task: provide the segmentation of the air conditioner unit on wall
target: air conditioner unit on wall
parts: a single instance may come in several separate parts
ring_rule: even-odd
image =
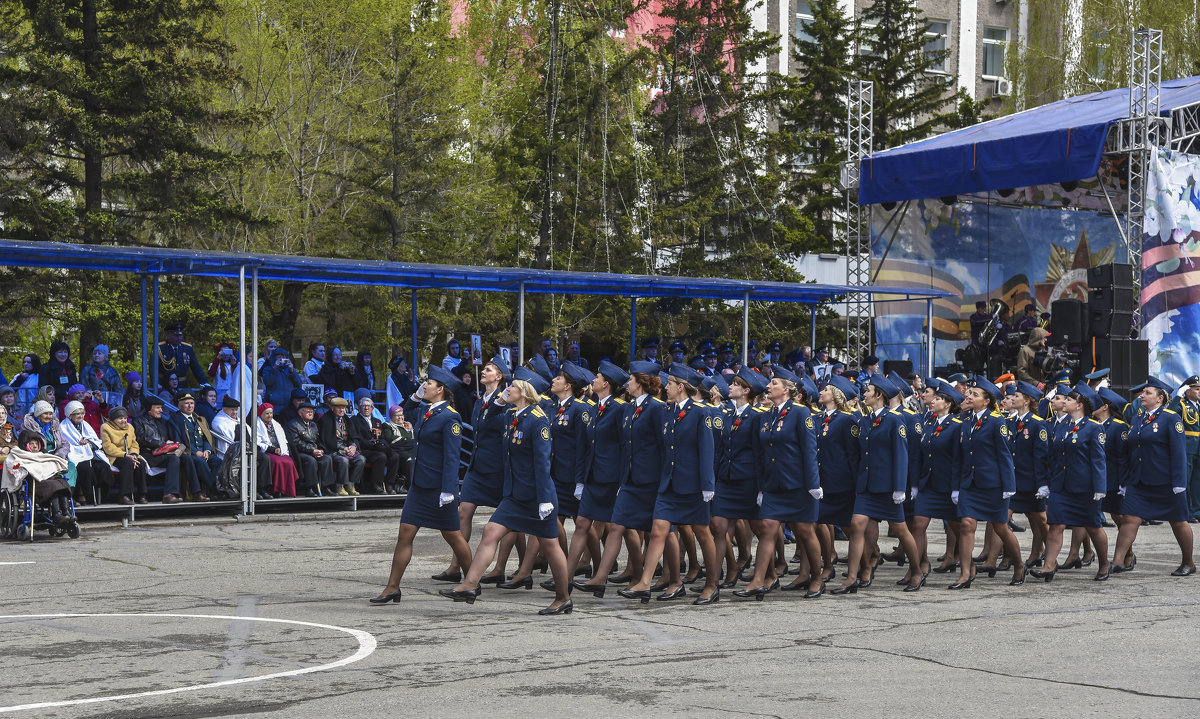
[[[1010,96],[1012,93],[1012,81],[1006,78],[1001,77],[996,79],[994,93],[995,96]]]

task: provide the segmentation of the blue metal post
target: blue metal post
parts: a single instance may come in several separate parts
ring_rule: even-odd
[[[140,274],[141,324],[141,343],[140,347],[141,361],[141,374],[144,383],[148,378],[149,364],[149,352],[147,347],[148,339],[147,321],[148,317],[147,276],[143,273]]]
[[[156,395],[160,386],[157,356],[157,349],[159,341],[160,331],[160,291],[159,276],[155,275],[153,279],[153,337],[151,351],[155,356],[150,368],[153,375],[152,390]]]
[[[412,289],[410,296],[411,324],[411,354],[408,365],[409,370],[414,373],[418,372],[418,316],[417,293],[417,289]]]
[[[810,307],[810,345],[812,348],[815,357],[815,350],[817,346],[816,335],[816,310],[817,306],[815,304]]]
[[[629,358],[631,362],[636,358],[637,316],[637,298],[632,296],[631,301],[630,326],[630,347]]]

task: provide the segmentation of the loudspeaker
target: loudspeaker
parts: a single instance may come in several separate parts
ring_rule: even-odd
[[[883,374],[887,375],[894,370],[902,377],[907,378],[908,374],[913,373],[913,362],[910,360],[885,360],[883,363]]]
[[[1088,335],[1087,330],[1088,317],[1085,313],[1085,305],[1078,300],[1072,299],[1056,300],[1051,304],[1050,337],[1051,344],[1063,346],[1068,345],[1082,345]]]
[[[1144,382],[1149,375],[1149,351],[1148,340],[1137,339],[1129,341],[1129,362],[1130,386]]]
[[[1090,348],[1095,360],[1094,369],[1110,368],[1109,385],[1116,387],[1129,387],[1145,381],[1149,370],[1149,354],[1148,341],[1122,338],[1094,338]]]
[[[1120,288],[1103,287],[1092,289],[1089,293],[1089,306],[1094,310],[1107,311],[1134,312],[1134,297],[1132,288]]]
[[[1132,288],[1133,273],[1131,264],[1116,263],[1109,264],[1088,268],[1088,283],[1090,288]]]
[[[1090,331],[1093,336],[1099,338],[1128,338],[1131,334],[1133,313],[1129,312],[1110,310],[1100,310],[1091,304],[1090,323]]]

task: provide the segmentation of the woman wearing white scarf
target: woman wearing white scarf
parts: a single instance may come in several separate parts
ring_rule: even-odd
[[[87,504],[97,487],[101,488],[100,495],[102,501],[104,492],[112,486],[112,468],[107,462],[107,457],[100,451],[101,441],[92,427],[85,419],[85,409],[81,402],[72,401],[66,404],[64,412],[68,419],[60,424],[60,432],[68,448],[67,460],[76,466],[77,478],[75,489],[75,502],[81,505]]]

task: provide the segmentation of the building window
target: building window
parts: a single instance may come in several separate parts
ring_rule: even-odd
[[[795,29],[795,38],[800,42],[815,42],[814,38],[808,31],[808,25],[815,20],[810,2],[803,0],[798,0],[797,7]]]
[[[861,23],[861,32],[859,40],[859,54],[863,56],[873,56],[877,55],[870,38],[873,37],[878,23],[866,22]]]
[[[932,63],[929,68],[930,71],[943,73],[947,71],[948,55],[947,51],[948,21],[932,20],[928,22],[925,34],[926,42],[924,48],[926,56]]]
[[[1007,28],[985,27],[983,31],[983,56],[982,73],[985,78],[994,78],[1004,76],[1005,53],[1009,32]]]

